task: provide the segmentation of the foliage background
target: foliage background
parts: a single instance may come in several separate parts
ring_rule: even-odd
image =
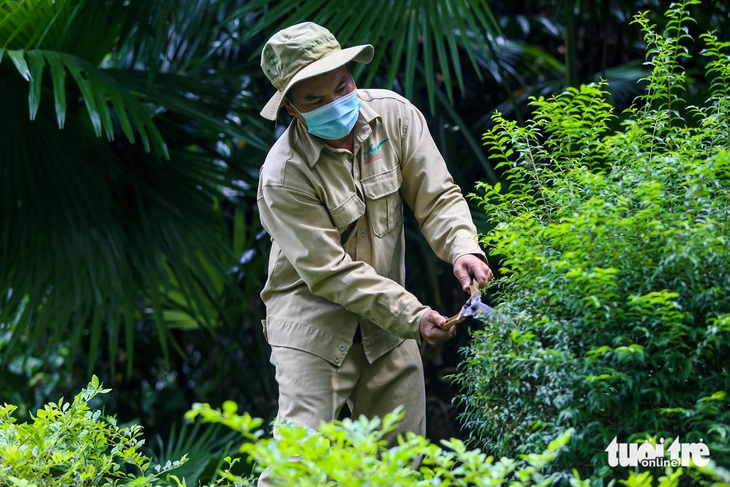
[[[335,32],[344,45],[373,42],[379,55],[370,67],[354,72],[358,85],[390,87],[409,96],[422,110],[458,184],[468,193],[477,181],[498,182],[503,175],[490,164],[477,136],[489,128],[495,108],[519,122],[529,118],[528,95],[553,93],[601,77],[608,79],[611,98],[620,110],[638,94],[645,49],[639,29],[627,22],[642,9],[659,24],[669,1],[442,1],[414,0],[369,2],[367,13],[322,0],[158,0],[64,0],[0,0],[0,350],[0,400],[20,405],[22,416],[52,398],[84,386],[92,372],[114,388],[106,405],[124,421],[140,421],[148,432],[165,438],[195,400],[216,404],[230,398],[255,415],[268,419],[274,414],[275,389],[259,322],[264,313],[257,295],[263,284],[268,241],[257,220],[253,195],[259,165],[285,120],[278,127],[263,123],[257,112],[273,90],[257,65],[261,44],[279,28],[304,19],[321,22]],[[459,348],[470,342],[466,328],[440,351],[424,350],[429,398],[429,434],[433,439],[461,434],[451,401],[454,392],[444,376],[456,369]],[[426,302],[450,315],[464,301],[448,268],[433,257],[411,223],[408,287]],[[716,28],[720,38],[728,38],[728,7],[722,2],[706,2],[692,11],[701,32]],[[701,66],[687,65],[688,99],[703,98],[707,87]],[[481,232],[490,229],[483,212],[473,208]]]

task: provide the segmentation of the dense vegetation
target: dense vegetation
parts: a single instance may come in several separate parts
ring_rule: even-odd
[[[673,10],[667,28],[661,33],[642,15],[635,18],[645,31],[651,75],[646,78],[646,91],[632,107],[617,117],[608,103],[604,84],[572,88],[557,97],[533,99],[535,113],[524,127],[495,114],[496,127],[484,136],[498,167],[506,167],[507,186],[484,184],[481,204],[495,226],[483,239],[501,258],[503,277],[494,284],[499,312],[488,317],[484,330],[477,332],[457,378],[463,389],[464,420],[478,443],[499,456],[538,451],[566,430],[576,431],[567,451],[555,466],[599,475],[610,474],[604,450],[615,436],[621,441],[672,439],[706,443],[716,463],[730,466],[730,267],[730,55],[730,45],[711,34],[702,34],[708,74],[714,80],[704,105],[691,106],[682,98],[689,88],[683,66],[689,54],[691,20],[684,5]]]
[[[237,441],[229,444],[212,476],[200,482],[200,469],[190,468],[188,455],[162,463],[142,453],[145,441],[140,426],[120,427],[117,420],[88,405],[98,396],[109,392],[94,378],[71,402],[60,401],[44,405],[31,423],[18,423],[13,416],[14,406],[0,407],[0,487],[52,486],[57,487],[86,487],[97,486],[150,487],[199,485],[214,486],[255,486],[258,473],[268,468],[274,485],[371,487],[452,486],[497,486],[507,484],[516,487],[552,484],[560,478],[546,472],[546,468],[564,448],[571,435],[569,431],[552,441],[542,453],[523,455],[518,459],[503,457],[498,459],[477,449],[470,449],[459,439],[443,440],[439,446],[420,436],[411,434],[399,440],[396,446],[387,449],[384,436],[403,416],[399,409],[381,418],[360,418],[324,423],[315,432],[295,425],[280,424],[280,440],[267,439],[261,427],[264,421],[245,413],[239,416],[237,404],[226,401],[221,409],[214,409],[206,404],[197,404],[186,414],[189,419],[226,426],[238,434]],[[710,465],[700,471],[678,468],[655,480],[649,473],[630,472],[622,482],[629,487],[676,487],[688,471],[703,484],[730,481],[729,473]],[[601,485],[574,472],[570,476],[570,484],[579,487]],[[251,462],[254,473],[237,473],[233,468],[246,461]]]

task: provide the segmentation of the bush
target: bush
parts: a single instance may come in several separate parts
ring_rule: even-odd
[[[143,445],[142,428],[138,425],[120,427],[114,418],[102,415],[100,410],[90,410],[88,403],[98,395],[107,392],[95,376],[88,386],[77,395],[72,402],[66,402],[62,399],[55,403],[50,403],[37,411],[32,423],[17,423],[12,415],[17,406],[6,404],[0,407],[0,486],[32,487],[37,486],[69,487],[122,485],[133,487],[169,485],[167,475],[186,461],[185,457],[177,461],[169,461],[163,466],[151,464],[148,458],[139,451]],[[185,485],[171,475],[169,481],[177,485]]]
[[[403,410],[397,410],[385,416],[382,421],[378,418],[367,419],[363,416],[355,420],[348,419],[322,423],[317,432],[292,424],[279,424],[279,439],[263,438],[262,420],[246,414],[238,416],[236,404],[228,400],[219,411],[206,404],[198,404],[186,415],[190,419],[200,418],[204,421],[224,424],[239,432],[248,440],[240,449],[256,466],[258,474],[268,467],[269,480],[273,485],[313,487],[330,486],[364,487],[435,486],[494,486],[509,483],[516,487],[530,485],[549,485],[552,480],[541,472],[548,463],[552,461],[569,438],[571,433],[563,434],[549,445],[543,453],[526,455],[520,461],[504,458],[497,460],[477,449],[469,450],[464,443],[456,439],[442,441],[444,449],[422,437],[411,433],[405,438],[400,438],[397,446],[388,449],[384,436],[403,418]],[[223,477],[240,486],[256,486],[256,477],[243,478],[223,471]]]
[[[566,432],[551,442],[543,453],[522,455],[516,460],[503,457],[498,460],[455,439],[441,441],[442,448],[417,435],[400,436],[397,445],[388,449],[384,436],[394,428],[403,415],[403,410],[396,410],[381,420],[363,418],[322,423],[317,432],[299,426],[279,424],[280,439],[265,438],[261,427],[263,420],[246,414],[238,415],[236,404],[228,400],[220,411],[203,404],[196,404],[186,418],[231,428],[243,443],[239,449],[254,465],[255,473],[268,468],[273,485],[369,487],[428,486],[494,486],[508,484],[514,487],[553,484],[558,477],[545,473],[546,467],[553,462],[570,438],[570,432]],[[5,405],[0,410],[0,486],[31,487],[95,486],[148,487],[200,485],[197,474],[183,475],[188,456],[156,466],[139,451],[145,443],[140,426],[119,427],[114,419],[90,408],[88,402],[106,392],[95,378],[70,404],[61,400],[38,411],[32,423],[18,424],[11,415],[15,406]],[[209,486],[256,486],[256,476],[242,477],[232,471],[240,459],[227,456],[219,464],[228,463]],[[629,486],[650,487],[654,484],[652,476],[632,473],[624,483]],[[658,487],[674,487],[684,472],[680,468],[659,478]],[[581,480],[576,472],[569,475],[570,484],[576,487],[593,485],[592,480]],[[722,472],[711,467],[705,480],[721,478]]]
[[[666,32],[659,34],[643,14],[636,17],[648,44],[647,64],[652,67],[645,94],[619,118],[612,113],[603,82],[572,89],[551,99],[533,98],[534,116],[524,127],[495,114],[496,127],[483,138],[505,175],[506,186],[481,184],[484,195],[477,197],[494,226],[482,241],[500,257],[503,277],[493,283],[497,313],[485,318],[485,330],[476,332],[455,379],[463,389],[458,398],[473,440],[497,456],[539,451],[569,428],[576,431],[566,451],[553,466],[557,469],[577,468],[581,472],[600,476],[623,475],[608,468],[606,448],[615,436],[621,442],[680,438],[682,442],[705,442],[715,463],[730,466],[730,411],[727,394],[730,389],[730,79],[730,43],[719,41],[712,33],[704,34],[707,75],[713,79],[706,106],[688,106],[681,97],[690,87],[681,68],[689,56],[688,5],[700,2],[690,1],[675,5],[669,12]]]
[[[293,424],[279,424],[280,439],[263,438],[262,421],[247,414],[237,415],[237,405],[229,401],[220,409],[212,409],[208,404],[196,404],[186,417],[225,425],[242,434],[246,441],[239,450],[255,465],[255,472],[268,471],[270,484],[286,486],[401,487],[501,486],[506,485],[513,487],[563,485],[582,487],[602,485],[601,479],[593,478],[582,479],[577,471],[562,475],[545,473],[548,466],[560,456],[572,432],[563,433],[551,442],[543,452],[520,455],[518,459],[502,457],[498,460],[478,449],[469,449],[464,442],[454,439],[441,441],[441,447],[420,436],[412,434],[398,438],[398,445],[388,448],[384,437],[402,417],[403,411],[397,410],[385,416],[381,422],[378,418],[368,419],[362,416],[355,420],[323,422],[316,432]],[[655,480],[652,474],[631,472],[621,483],[630,487],[676,487],[688,471],[681,469],[668,469]],[[725,485],[727,473],[711,465],[692,474],[698,479],[697,485]],[[222,477],[238,486],[256,486],[255,475],[245,479],[223,470]]]

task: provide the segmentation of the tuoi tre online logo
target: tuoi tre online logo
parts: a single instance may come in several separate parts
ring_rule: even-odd
[[[619,443],[616,436],[611,442],[605,450],[608,454],[608,462],[611,467],[668,467],[706,466],[710,460],[710,452],[708,446],[701,441],[697,443],[681,443],[677,436],[669,447],[665,447],[663,437],[655,445],[648,441],[641,443]]]

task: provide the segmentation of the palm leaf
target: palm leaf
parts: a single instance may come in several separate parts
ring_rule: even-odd
[[[431,109],[435,109],[436,101],[434,92],[439,88],[436,81],[442,75],[447,96],[452,103],[454,98],[453,79],[461,90],[464,86],[462,56],[468,58],[476,78],[482,77],[476,55],[477,50],[487,51],[486,33],[497,29],[486,0],[453,0],[437,2],[430,0],[380,0],[367,3],[367,12],[357,8],[344,8],[342,3],[319,0],[285,0],[275,3],[268,0],[252,0],[234,14],[238,18],[255,17],[256,21],[244,34],[244,39],[259,39],[261,34],[269,34],[279,29],[308,19],[324,26],[333,32],[343,46],[366,43],[376,46],[376,54],[369,67],[355,66],[356,75],[367,69],[363,84],[369,87],[380,73],[387,73],[385,86],[392,88],[401,80],[406,97],[411,97],[416,87],[417,76],[416,63],[423,59],[424,79],[428,90]],[[405,68],[400,64],[405,59]]]
[[[161,165],[157,160],[130,146],[118,146],[118,152],[92,135],[79,115],[70,117],[63,132],[54,125],[50,104],[41,104],[38,117],[33,122],[23,118],[23,100],[5,103],[0,122],[9,128],[0,135],[0,142],[6,150],[0,154],[2,247],[0,278],[9,297],[0,310],[0,322],[20,322],[16,332],[37,344],[58,343],[89,330],[90,351],[94,355],[102,343],[101,327],[107,327],[110,355],[114,357],[122,332],[130,365],[134,350],[135,323],[146,316],[142,304],[150,301],[161,340],[161,353],[167,355],[166,329],[160,327],[165,294],[178,289],[201,323],[213,322],[208,302],[220,292],[221,279],[234,256],[226,253],[220,215],[211,203],[215,187],[202,187],[182,156],[175,155],[176,164]],[[18,76],[16,86],[23,82]],[[207,178],[214,177],[210,169]]]
[[[238,103],[234,97],[248,75],[246,71],[233,75],[227,86],[201,76],[194,77],[170,73],[158,73],[154,75],[144,72],[113,69],[105,71],[130,92],[143,93],[145,98],[159,107],[164,107],[164,112],[168,111],[195,121],[203,125],[208,129],[232,138],[244,140],[262,152],[266,153],[274,137],[266,138],[265,135],[269,130],[265,127],[264,120],[257,116],[246,117],[245,124],[235,118],[238,114],[253,111],[253,107],[246,107]],[[226,92],[230,96],[220,96]]]
[[[7,353],[22,343],[41,350],[49,345],[68,343],[74,353],[86,342],[90,348],[90,369],[106,339],[112,366],[121,343],[131,372],[137,323],[152,319],[159,333],[161,355],[170,354],[164,310],[167,305],[184,306],[199,323],[213,323],[219,310],[213,304],[227,284],[226,270],[236,261],[226,245],[222,216],[215,204],[226,184],[226,171],[217,148],[223,133],[245,134],[237,125],[218,120],[210,110],[223,107],[230,112],[231,89],[215,91],[220,86],[197,90],[217,102],[198,107],[186,97],[195,92],[178,79],[148,76],[154,82],[129,82],[143,77],[102,68],[100,62],[118,39],[116,34],[129,19],[122,14],[109,24],[100,23],[111,15],[130,13],[142,2],[37,1],[0,3],[0,28],[5,47],[0,48],[0,87],[3,98],[0,125],[9,128],[0,132],[0,193],[0,280],[3,299],[0,303],[0,329],[9,325],[13,333]],[[169,154],[170,162],[162,165],[159,156],[169,157],[163,135],[179,143]],[[98,42],[91,42],[85,32],[99,33]],[[167,293],[178,293],[175,300],[166,299]],[[133,143],[139,138],[145,151]],[[165,92],[173,83],[178,90]]]
[[[152,121],[149,110],[96,65],[114,44],[121,25],[118,15],[122,6],[120,2],[105,4],[101,2],[32,0],[21,2],[7,1],[0,2],[0,33],[5,40],[2,47],[7,53],[21,76],[29,82],[29,110],[31,119],[35,118],[40,103],[47,61],[50,67],[57,119],[60,128],[64,126],[66,114],[66,90],[65,77],[68,72],[79,90],[97,137],[104,133],[109,140],[113,140],[117,120],[128,139],[133,142],[135,129],[147,151],[151,149],[150,141],[157,155],[167,158],[167,147]],[[85,29],[73,29],[78,24],[84,24]],[[94,42],[83,42],[87,36]],[[78,36],[70,33],[80,31]],[[111,116],[113,106],[115,118]],[[42,49],[47,45],[52,49]]]
[[[126,7],[122,0],[99,1],[87,0],[22,0],[0,0],[0,36],[2,48],[20,50],[51,49],[61,52],[70,53],[86,60],[94,65],[98,65],[116,43],[123,21],[128,17],[124,14]],[[83,24],[84,29],[73,28]]]
[[[237,432],[223,429],[221,425],[212,425],[196,422],[195,424],[185,423],[174,423],[169,436],[164,439],[156,435],[152,455],[152,459],[155,464],[163,465],[170,461],[180,459],[183,455],[187,456],[187,462],[170,473],[185,479],[187,485],[195,485],[200,481],[215,480],[222,465],[224,457],[233,454],[242,440]],[[212,472],[213,479],[208,478]]]
[[[246,4],[248,0],[157,0],[153,2],[136,0],[128,2],[126,20],[120,32],[120,41],[117,45],[117,56],[111,61],[111,65],[121,68],[131,68],[137,66],[144,66],[151,72],[172,72],[193,74],[202,74],[202,69],[209,67],[208,60],[231,59],[240,50],[238,32],[244,24],[244,20],[231,14]]]
[[[166,145],[159,132],[152,121],[149,110],[105,72],[91,65],[83,59],[64,53],[34,50],[9,50],[8,54],[20,75],[29,82],[29,104],[30,118],[35,119],[41,99],[43,79],[47,60],[50,67],[55,101],[56,117],[59,127],[63,128],[66,116],[66,72],[75,81],[87,110],[96,136],[106,135],[108,140],[114,140],[115,132],[115,121],[120,124],[124,133],[131,143],[135,141],[134,132],[138,133],[146,150],[151,150],[150,141],[153,145],[156,153],[165,158],[169,157]],[[112,115],[112,108],[116,119]]]

